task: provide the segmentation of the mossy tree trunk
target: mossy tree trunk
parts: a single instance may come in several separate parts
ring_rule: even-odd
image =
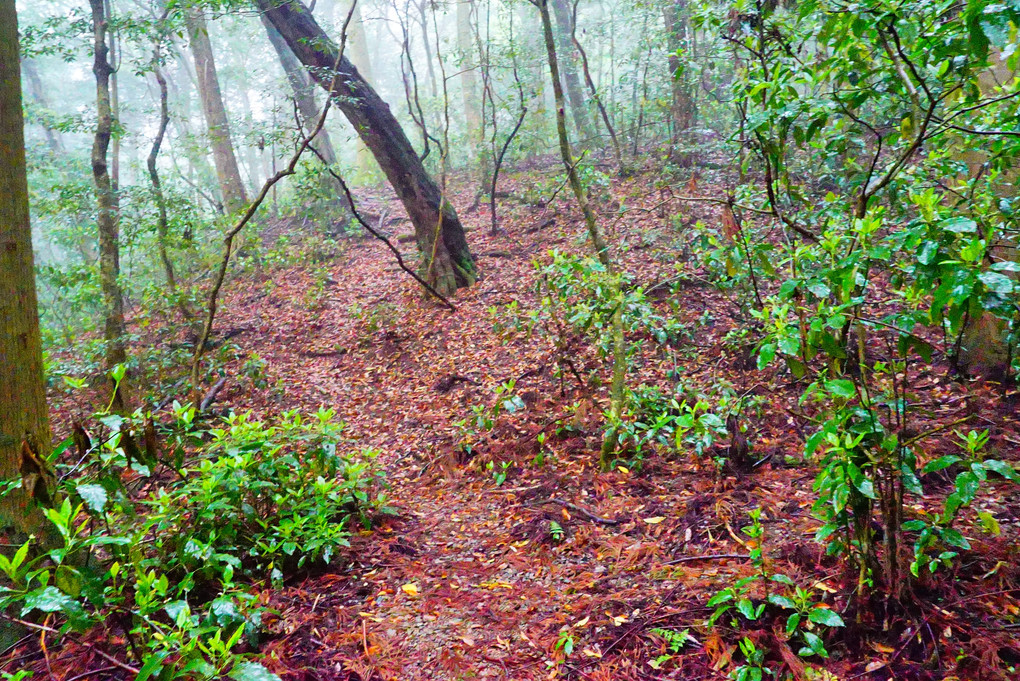
[[[623,327],[623,309],[624,299],[619,277],[605,241],[600,232],[596,219],[576,170],[576,161],[572,151],[566,126],[565,99],[560,79],[554,32],[548,3],[556,0],[532,0],[540,12],[555,102],[558,138],[561,155],[569,183],[583,214],[593,248],[610,277],[611,289],[608,294],[615,304],[611,327],[612,353],[613,363],[610,390],[610,426],[602,444],[601,461],[604,468],[610,466],[618,450],[617,427],[622,417],[625,390],[626,368],[626,348]]]
[[[100,281],[104,305],[104,338],[106,345],[105,361],[107,369],[127,361],[126,351],[124,301],[120,283],[118,202],[109,171],[108,154],[112,133],[113,120],[111,103],[110,78],[113,70],[108,58],[107,30],[108,24],[103,0],[90,0],[93,21],[94,55],[93,72],[96,80],[97,122],[91,155],[91,162],[98,203],[97,219],[99,248]],[[114,399],[115,406],[119,409],[126,407],[123,390],[118,389]]]

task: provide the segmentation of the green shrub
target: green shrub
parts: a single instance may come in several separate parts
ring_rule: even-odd
[[[137,678],[276,678],[239,651],[257,645],[262,611],[242,580],[281,580],[296,570],[328,565],[348,543],[353,524],[368,528],[376,512],[387,512],[381,472],[374,467],[376,452],[346,453],[342,424],[332,423],[334,412],[321,409],[309,418],[288,411],[272,426],[247,415],[229,416],[221,428],[198,430],[193,407],[174,404],[175,422],[165,428],[166,457],[154,445],[155,427],[148,415],[100,415],[91,439],[85,430],[56,449],[53,459],[76,444],[75,465],[66,467],[60,505],[43,511],[53,529],[45,543],[32,538],[8,556],[0,555],[0,570],[6,577],[0,589],[0,608],[23,619],[50,613],[61,633],[99,628],[111,636],[124,635],[130,656],[142,671]]]

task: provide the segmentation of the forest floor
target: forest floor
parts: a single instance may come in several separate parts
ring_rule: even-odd
[[[217,406],[269,417],[285,409],[334,408],[354,445],[378,449],[398,515],[355,537],[348,562],[327,573],[310,574],[262,596],[272,610],[263,663],[286,680],[559,679],[722,679],[742,660],[732,632],[704,629],[711,595],[754,571],[741,530],[751,509],[762,509],[765,554],[772,570],[784,573],[833,608],[845,612],[857,578],[813,540],[814,466],[803,462],[803,439],[812,432],[813,405],[797,403],[803,387],[787,372],[756,369],[744,351],[723,340],[730,331],[749,325],[729,292],[709,286],[694,268],[682,287],[659,286],[654,297],[663,314],[677,314],[690,334],[672,346],[643,343],[627,382],[713,394],[724,386],[758,405],[743,417],[756,466],[750,471],[717,470],[712,455],[648,453],[641,469],[598,469],[605,392],[556,375],[556,355],[548,339],[507,328],[506,306],[515,301],[523,311],[536,306],[536,259],[546,259],[549,249],[588,253],[583,223],[564,190],[553,204],[539,207],[510,199],[500,200],[500,233],[490,235],[488,207],[461,211],[483,279],[457,294],[453,313],[426,299],[376,240],[351,239],[334,260],[230,280],[218,324],[244,352],[229,365]],[[799,661],[779,622],[769,620],[748,635],[770,651],[769,666],[798,678],[1007,678],[1007,666],[1019,664],[1020,500],[1008,487],[996,485],[977,505],[997,520],[1000,535],[984,534],[969,515],[962,528],[974,546],[948,578],[930,581],[883,633],[880,621],[853,622],[827,639],[830,658]],[[645,289],[677,278],[678,239],[698,221],[718,225],[719,205],[674,201],[674,192],[722,197],[722,180],[703,169],[700,179],[678,178],[673,193],[648,169],[603,190],[604,225],[609,242],[624,245],[625,266]],[[919,433],[968,417],[991,432],[991,448],[998,456],[1016,461],[1020,430],[1015,418],[1015,398],[993,385],[954,380],[945,365],[937,365],[918,379],[916,396],[930,405]],[[472,405],[493,405],[497,387],[511,379],[526,408],[499,416],[491,432],[478,434],[470,455],[458,447]],[[517,197],[557,172],[552,165],[508,175],[502,186]],[[695,638],[669,660],[655,664],[668,647],[657,630],[688,631]],[[608,368],[591,347],[576,345],[577,366],[608,378]],[[951,451],[951,428],[925,439],[925,455]],[[256,380],[245,374],[245,352],[266,361]],[[362,204],[365,212],[384,213],[383,198]]]

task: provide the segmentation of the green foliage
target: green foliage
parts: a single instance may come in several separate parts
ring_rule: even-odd
[[[138,678],[276,678],[237,650],[243,642],[250,650],[258,641],[262,609],[240,580],[280,580],[300,569],[328,565],[347,545],[353,523],[368,527],[377,511],[387,512],[380,473],[372,464],[376,453],[343,454],[342,425],[332,423],[333,412],[321,409],[309,418],[288,411],[272,426],[247,415],[228,417],[222,427],[199,431],[193,407],[174,404],[174,423],[163,426],[165,447],[158,447],[155,425],[149,415],[98,414],[95,432],[62,443],[51,458],[55,461],[74,444],[74,465],[57,464],[64,470],[61,505],[44,511],[53,529],[51,539],[40,545],[32,538],[9,556],[0,556],[0,569],[6,577],[0,591],[0,608],[21,617],[50,612],[62,632],[117,626],[126,633],[130,650],[142,671]]]
[[[209,568],[231,574],[236,567],[254,578],[270,574],[277,580],[285,573],[317,562],[328,564],[339,550],[348,546],[349,522],[370,526],[371,510],[385,507],[385,495],[374,490],[381,485],[381,474],[373,471],[371,464],[377,453],[369,450],[356,457],[338,454],[342,426],[331,423],[333,411],[321,410],[307,421],[294,411],[283,414],[278,425],[269,426],[246,415],[230,415],[223,428],[212,429],[208,455],[194,464],[195,473],[180,484],[153,496],[147,523],[156,533],[168,536],[166,551],[179,557],[185,570],[201,570]]]
[[[746,146],[739,150],[744,169],[762,170],[758,185],[740,189],[739,203],[763,206],[786,233],[777,246],[750,247],[764,238],[725,240],[703,230],[695,244],[703,266],[730,287],[751,280],[757,294],[751,311],[759,324],[758,368],[778,364],[808,384],[803,399],[822,408],[821,428],[807,440],[805,451],[820,461],[815,512],[824,524],[818,536],[833,552],[850,556],[859,566],[858,594],[863,602],[879,568],[890,599],[904,592],[897,558],[906,533],[915,533],[912,576],[947,565],[968,542],[952,525],[958,512],[972,501],[991,469],[1011,480],[1017,475],[1009,465],[968,454],[966,461],[949,458],[922,466],[911,434],[917,410],[911,379],[939,353],[955,360],[967,349],[967,326],[987,313],[1000,320],[1005,355],[1015,358],[1019,307],[1009,246],[1020,224],[1007,188],[1020,151],[1016,128],[1020,82],[1007,78],[994,86],[986,76],[996,66],[1016,73],[1018,9],[979,1],[960,7],[943,0],[919,0],[907,6],[885,1],[853,8],[827,0],[812,0],[792,6],[762,7],[739,1],[728,7],[703,6],[695,23],[724,34],[739,64],[731,87]],[[922,494],[920,477],[933,466],[965,465],[942,512],[929,519],[902,522],[906,497]],[[881,547],[873,532],[876,515],[882,520]]]
[[[613,294],[614,283],[603,265],[595,257],[580,257],[554,250],[549,253],[551,261],[546,264],[535,263],[539,278],[537,289],[540,297],[540,307],[528,314],[532,330],[543,332],[559,347],[567,346],[574,336],[592,338],[603,357],[611,353],[611,318],[618,304]],[[661,315],[650,302],[641,287],[635,286],[630,276],[624,274],[620,283],[624,291],[623,310],[624,329],[633,336],[648,337],[661,344],[674,342],[685,331],[677,321]],[[632,341],[628,353],[633,354],[637,347]]]
[[[742,528],[741,532],[748,537],[751,548],[749,557],[756,570],[755,574],[742,578],[719,591],[708,600],[707,606],[714,609],[707,621],[709,627],[715,626],[726,615],[730,626],[738,631],[745,626],[761,620],[769,614],[786,615],[785,632],[787,637],[800,639],[804,644],[797,653],[803,657],[818,656],[824,658],[830,657],[821,637],[825,628],[843,627],[844,623],[841,616],[816,599],[812,590],[800,587],[788,576],[770,571],[763,549],[764,533],[760,509],[750,511],[751,524]],[[757,653],[744,652],[751,670],[765,659],[763,654],[756,662]]]
[[[653,659],[648,661],[648,665],[656,670],[661,669],[665,664],[671,660],[688,644],[697,644],[697,640],[690,633],[689,629],[684,629],[681,631],[659,628],[652,628],[650,633],[662,639],[666,646],[669,652],[665,654],[660,655]]]

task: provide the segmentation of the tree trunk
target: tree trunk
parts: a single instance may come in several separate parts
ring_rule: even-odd
[[[44,91],[35,61],[29,57],[20,62],[27,82],[27,89],[35,103],[44,111],[40,121],[45,133],[47,144],[54,154],[64,154],[64,149],[60,131],[55,129],[48,118],[49,103]]]
[[[316,103],[314,86],[299,61],[275,27],[262,14],[261,19],[266,29],[268,37],[279,57],[287,78],[290,84],[307,133],[311,133],[316,129],[320,115],[320,110]],[[345,201],[341,199],[342,191],[330,175],[323,173],[320,177],[320,186],[326,194],[331,197],[329,203],[337,213],[330,216],[331,220],[337,217],[342,225],[349,222],[349,212]],[[337,157],[327,131],[323,127],[316,135],[313,141],[313,146],[327,164],[336,165]]]
[[[419,17],[419,21],[422,32],[422,37],[426,60],[427,72],[429,80],[431,98],[435,99],[438,97],[437,80],[433,63],[433,57],[431,51],[429,36],[427,14],[427,8],[428,0],[418,0]]]
[[[442,195],[438,186],[430,176],[389,108],[346,57],[339,58],[337,47],[322,30],[307,9],[298,0],[256,0],[259,8],[277,29],[317,82],[328,91],[332,87],[337,106],[345,115],[373,154],[406,209],[415,229],[417,244],[422,257],[421,267],[427,280],[442,294],[448,295],[457,288],[471,285],[476,280],[476,266],[468,248],[464,230],[451,204]]]
[[[0,0],[0,196],[0,296],[0,478],[5,481],[22,478],[23,486],[0,498],[0,514],[5,524],[12,524],[24,533],[37,532],[45,520],[29,502],[49,503],[55,481],[45,462],[52,446],[45,390],[30,226],[16,10],[14,0]]]
[[[106,345],[106,369],[126,362],[124,304],[119,279],[119,229],[116,200],[109,171],[107,158],[113,126],[110,93],[110,76],[113,70],[108,60],[107,25],[103,0],[90,0],[94,35],[94,72],[97,88],[97,123],[91,155],[93,176],[96,187],[98,207],[97,219],[99,239],[100,279],[105,311],[104,338]],[[123,407],[122,391],[118,390],[115,401],[119,407]]]
[[[303,67],[280,34],[263,14],[261,18],[270,42],[277,54],[291,88],[307,133],[313,131],[317,124],[320,112],[315,99],[313,87]],[[331,165],[336,163],[336,154],[327,131],[322,129],[313,140],[313,144],[326,161]]]
[[[229,214],[238,211],[246,206],[247,200],[230,135],[228,121],[223,101],[211,45],[205,20],[197,9],[189,9],[184,15],[195,65],[198,88],[208,129],[217,174],[223,197],[224,207]]]
[[[589,113],[577,69],[577,60],[574,53],[571,36],[573,32],[571,12],[566,0],[551,0],[556,24],[554,32],[557,52],[562,56],[562,76],[572,115],[582,146],[590,144],[594,135]]]
[[[471,18],[472,4],[471,0],[459,0],[457,4],[457,43],[461,58],[460,74],[468,143],[469,159],[477,159],[477,165],[470,170],[476,175],[475,182],[481,187],[487,183],[486,155],[477,75],[470,58],[474,50]]]
[[[690,49],[687,0],[667,0],[663,13],[667,37],[668,65],[671,81],[671,116],[675,132],[686,130],[692,126],[697,111],[688,75],[682,69],[683,63],[678,54]]]
[[[119,90],[117,46],[117,34],[108,30],[108,40],[109,52],[106,60],[111,64],[110,83],[110,96],[111,116],[114,123],[119,122],[120,105]],[[112,135],[110,146],[110,161],[109,168],[111,179],[111,187],[114,195],[115,207],[119,208],[120,160],[120,140],[119,135]],[[113,16],[112,0],[104,0],[104,10],[108,23]]]
[[[604,468],[608,468],[612,463],[618,448],[618,428],[623,411],[627,362],[622,313],[624,300],[619,277],[605,241],[600,233],[595,216],[579,179],[567,131],[563,88],[560,79],[554,34],[548,4],[551,0],[537,0],[536,4],[540,10],[544,36],[557,113],[556,117],[560,152],[570,186],[583,213],[591,242],[597,256],[609,275],[611,287],[607,295],[616,302],[610,329],[613,361],[610,391],[610,425],[602,445],[601,462]]]
[[[361,13],[361,5],[356,2],[351,15],[351,19],[348,29],[348,43],[352,62],[362,75],[366,82],[373,86],[372,62],[368,48],[368,42]],[[356,143],[356,160],[358,171],[361,181],[366,181],[378,175],[371,152],[359,137]],[[346,17],[344,10],[338,4],[337,11],[344,12],[340,18],[341,24]]]
[[[147,159],[147,168],[157,209],[157,243],[159,255],[163,265],[169,295],[179,303],[183,303],[180,298],[173,266],[169,254],[168,244],[169,238],[167,205],[158,172],[157,163],[158,157],[170,120],[168,102],[168,87],[160,65],[160,52],[158,47],[154,50],[152,70],[160,92],[160,120],[158,129]],[[185,307],[181,305],[181,309],[189,316]]]

